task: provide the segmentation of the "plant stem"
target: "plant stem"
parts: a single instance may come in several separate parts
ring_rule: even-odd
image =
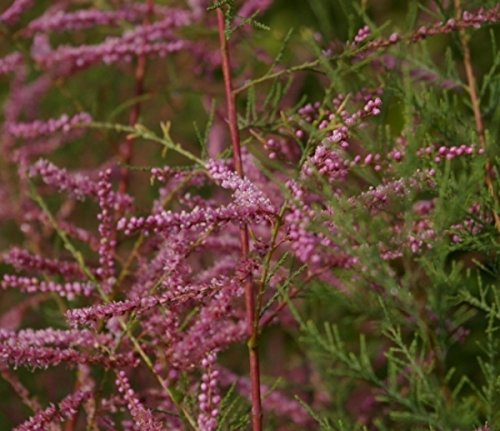
[[[260,367],[258,349],[258,322],[256,325],[255,293],[251,275],[245,281],[245,294],[246,316],[248,332],[248,342],[250,370],[252,412],[251,417],[253,431],[262,431],[262,411],[260,387]],[[225,17],[223,11],[218,7],[217,12],[219,39],[222,61],[222,68],[224,79],[225,92],[227,108],[228,121],[233,151],[233,157],[236,171],[243,178],[244,174],[241,156],[241,147],[237,119],[237,115],[235,103],[235,97],[232,90],[233,86],[232,84],[230,58],[225,32]],[[245,223],[240,230],[240,237],[242,256],[243,260],[247,258],[249,254],[249,236],[248,227]]]
[[[480,147],[484,150],[486,150],[486,137],[484,124],[481,113],[480,104],[480,99],[478,95],[476,79],[472,65],[470,48],[466,31],[464,28],[459,28],[459,34],[464,56],[463,61],[467,79],[467,88],[470,98],[474,116]],[[492,168],[490,160],[487,160],[486,167],[485,182],[489,191],[495,203],[497,199],[493,183],[492,174]],[[461,0],[454,0],[457,20],[461,18],[463,14]],[[493,213],[496,228],[500,233],[500,218],[495,209],[494,208]]]
[[[319,60],[314,60],[303,64],[291,67],[287,69],[280,70],[272,73],[268,73],[260,77],[250,81],[233,90],[233,92],[235,95],[244,91],[257,84],[270,80],[275,79],[284,75],[289,75],[300,71],[311,70],[315,72],[322,73],[313,69],[321,64]]]
[[[144,93],[144,82],[146,70],[146,55],[140,55],[137,60],[137,63],[135,71],[135,97],[136,101],[133,106],[129,116],[129,125],[133,126],[138,122],[141,110],[141,97]],[[121,146],[119,151],[120,153],[120,160],[124,165],[129,165],[132,159],[133,153],[133,142],[134,138],[131,136],[127,136]],[[119,185],[120,192],[126,192],[129,185],[130,173],[127,166],[123,166],[121,170],[121,177]],[[148,24],[151,20],[153,14],[154,4],[154,0],[147,0],[148,11],[144,20],[144,24]]]
[[[40,404],[36,398],[31,396],[28,390],[19,379],[16,375],[6,368],[0,369],[0,376],[8,383],[9,383],[14,391],[19,397],[22,400],[23,404],[30,408],[35,413],[41,409]]]

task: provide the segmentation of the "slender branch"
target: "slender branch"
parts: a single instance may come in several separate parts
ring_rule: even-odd
[[[262,328],[266,327],[273,322],[273,321],[288,304],[290,300],[294,299],[304,290],[304,286],[306,286],[309,282],[322,273],[330,269],[329,267],[323,267],[317,271],[310,274],[304,279],[301,286],[292,286],[286,298],[280,302],[275,306],[274,310],[261,316],[260,325]]]
[[[129,116],[129,125],[133,126],[138,122],[141,111],[141,97],[144,93],[144,84],[146,69],[146,55],[140,55],[137,60],[137,63],[135,71],[135,97],[136,101],[133,106]],[[133,153],[133,137],[129,135],[125,139],[120,148],[120,160],[122,164],[127,165],[131,164]],[[123,166],[121,170],[121,177],[118,190],[125,193],[129,185],[130,173],[126,166]],[[144,24],[148,24],[151,20],[154,8],[154,0],[147,0],[148,12],[144,19]]]
[[[264,263],[264,268],[261,279],[259,285],[260,285],[257,297],[257,303],[256,312],[257,316],[261,316],[261,311],[263,307],[263,303],[265,288],[269,280],[268,279],[272,257],[277,248],[276,243],[278,236],[279,230],[282,225],[282,219],[287,207],[287,202],[285,202],[280,210],[279,215],[277,219],[274,227],[272,233],[270,244],[269,251],[266,256]],[[258,330],[259,323],[259,319],[256,319],[255,324]]]
[[[235,95],[244,91],[257,84],[280,77],[280,76],[293,74],[293,73],[301,71],[309,70],[313,71],[317,73],[324,73],[313,68],[320,65],[320,60],[315,60],[306,63],[281,70],[272,73],[268,73],[260,77],[250,81],[233,90],[233,92]]]
[[[277,305],[273,311],[266,315],[262,317],[260,324],[263,328],[269,325],[280,313],[288,304],[287,300],[283,300]],[[301,288],[294,287],[288,295],[289,299],[293,299],[301,292]]]
[[[251,416],[253,431],[262,431],[262,411],[260,387],[260,367],[258,349],[258,321],[256,325],[255,293],[251,275],[245,280],[245,294],[246,316],[248,332],[248,347],[249,353],[252,409]],[[235,167],[240,177],[244,177],[243,167],[241,157],[241,149],[237,118],[237,114],[232,82],[230,59],[228,46],[225,34],[225,17],[223,11],[218,7],[217,12],[218,27],[220,47],[222,59],[222,69],[224,78],[225,92],[227,107],[228,122],[233,150],[233,155]],[[249,254],[249,236],[248,227],[245,223],[240,230],[240,238],[242,255],[243,259],[247,258]]]
[[[204,161],[183,148],[180,144],[174,142],[168,134],[169,123],[163,124],[162,127],[163,131],[168,133],[163,138],[159,137],[155,133],[138,123],[134,127],[125,125],[108,123],[92,122],[82,127],[112,130],[119,132],[129,133],[134,138],[139,137],[143,139],[158,143],[164,146],[164,150],[172,150],[182,155],[193,162],[202,167],[206,167]]]
[[[463,61],[467,79],[468,86],[467,87],[471,102],[480,146],[484,150],[486,150],[486,138],[485,129],[480,106],[480,99],[477,90],[477,83],[472,65],[471,54],[467,34],[465,28],[459,27],[459,34],[464,56]],[[492,174],[493,169],[490,160],[487,160],[486,167],[485,182],[489,192],[496,203],[497,199],[493,183]],[[463,13],[461,0],[454,0],[457,20],[461,19]],[[500,233],[500,217],[494,208],[493,213],[496,228]]]
[[[6,368],[1,368],[0,373],[1,377],[7,382],[9,383],[15,392],[26,406],[30,408],[34,413],[41,409],[40,403],[38,401],[35,397],[31,397],[28,390],[18,378],[16,375]]]

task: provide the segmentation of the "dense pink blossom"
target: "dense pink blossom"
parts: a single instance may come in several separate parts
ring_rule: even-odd
[[[344,109],[339,112],[343,125],[334,128],[329,132],[327,132],[323,142],[317,146],[312,156],[308,158],[302,169],[302,176],[309,177],[316,173],[332,182],[345,180],[351,168],[359,164],[363,164],[366,166],[373,164],[376,171],[381,169],[379,162],[380,155],[371,153],[362,158],[359,154],[350,160],[346,151],[350,146],[349,142],[350,134],[349,129],[371,116],[376,116],[380,114],[382,102],[379,97],[372,98],[368,97],[364,102],[364,106],[360,109],[351,113]],[[309,104],[299,113],[312,121],[319,106]],[[330,127],[330,122],[335,121],[337,114],[330,112],[325,114],[325,118],[319,124],[318,128],[322,130]]]
[[[86,112],[82,112],[71,117],[64,113],[60,118],[51,119],[44,121],[38,120],[28,123],[8,123],[6,129],[9,134],[16,138],[31,139],[46,136],[58,132],[68,133],[71,130],[76,127],[80,127],[91,122],[92,120],[91,116]]]
[[[467,145],[463,144],[459,146],[452,146],[448,147],[443,145],[440,146],[432,145],[424,147],[418,149],[417,154],[421,157],[431,157],[436,163],[440,163],[446,160],[452,160],[458,157],[463,156],[471,156],[476,154],[480,155],[484,154],[484,149],[478,148],[474,145]]]
[[[214,431],[217,427],[217,418],[219,414],[219,406],[221,399],[219,392],[218,383],[217,379],[219,372],[215,367],[217,357],[215,352],[210,352],[202,361],[201,365],[204,370],[201,380],[200,389],[198,397],[199,406],[198,425],[200,431]]]
[[[0,257],[4,262],[14,266],[17,270],[38,271],[53,275],[58,274],[67,277],[81,277],[82,273],[81,269],[77,264],[70,262],[57,259],[51,259],[29,253],[28,251],[17,247],[14,247]]]
[[[207,165],[209,173],[213,180],[219,184],[224,188],[232,190],[235,204],[239,207],[259,208],[263,213],[275,213],[276,211],[270,201],[261,190],[260,190],[246,178],[241,178],[236,172],[229,170],[221,161],[210,160]]]
[[[289,245],[294,254],[301,262],[310,264],[312,268],[317,268],[324,265],[329,265],[330,267],[349,268],[357,264],[358,259],[345,253],[339,245],[334,242],[329,235],[324,233],[311,231],[310,227],[315,222],[316,212],[308,198],[308,193],[303,189],[294,181],[289,181],[287,185],[293,200],[284,218],[286,229],[286,236],[289,241]],[[335,226],[331,225],[326,227],[332,234],[335,230]]]
[[[109,319],[113,317],[117,317],[133,311],[138,312],[148,309],[159,304],[160,299],[156,297],[146,297],[141,299],[118,301],[116,301],[105,304],[98,304],[83,308],[75,308],[67,311],[67,315],[68,321],[73,325],[79,325],[88,324],[103,319]]]
[[[13,429],[16,431],[40,431],[49,429],[50,425],[58,422],[62,422],[74,417],[77,414],[79,406],[86,400],[90,398],[92,394],[90,390],[85,389],[79,390],[67,396],[56,406],[52,403],[42,411],[38,412],[27,421]]]
[[[231,202],[230,204],[216,208],[201,209],[196,206],[191,212],[181,211],[179,214],[171,211],[163,211],[159,213],[145,217],[131,217],[129,220],[124,218],[120,219],[117,226],[118,230],[122,230],[128,235],[138,231],[153,232],[173,232],[195,228],[203,228],[213,227],[231,222],[235,222],[239,223],[247,221],[253,221],[269,214],[258,207],[240,207]]]
[[[111,177],[112,170],[110,168],[99,174],[99,181],[97,185],[97,195],[100,211],[98,215],[99,225],[98,229],[100,237],[99,251],[99,267],[96,271],[102,282],[101,288],[108,293],[112,290],[115,279],[115,252],[116,244],[115,233],[114,212],[115,202],[112,190]]]
[[[110,343],[111,337],[105,334],[95,334],[86,330],[61,330],[49,328],[37,330],[29,329],[24,329],[17,332],[0,328],[0,341],[6,345],[24,345],[34,347],[52,346],[65,347],[63,346],[94,348]]]
[[[163,57],[171,53],[185,49],[189,46],[189,42],[177,38],[172,31],[177,27],[185,26],[190,23],[190,17],[188,13],[182,10],[173,10],[168,16],[161,20],[152,24],[141,25],[132,30],[125,32],[121,37],[109,37],[99,44],[91,45],[69,46],[65,45],[52,49],[46,41],[40,41],[41,45],[34,54],[35,61],[44,69],[53,70],[59,73],[66,74],[76,70],[85,68],[99,62],[110,64],[122,61],[128,62],[136,55],[153,55]]]
[[[164,429],[160,423],[155,420],[150,410],[144,407],[137,396],[135,392],[131,387],[130,383],[124,371],[119,371],[115,382],[119,393],[127,405],[128,410],[135,423],[135,428],[141,431],[160,431]]]
[[[23,63],[23,58],[21,54],[17,52],[14,52],[0,59],[0,75],[5,74],[16,71]]]
[[[432,168],[424,171],[417,170],[412,177],[404,178],[399,178],[379,185],[375,187],[371,185],[367,190],[356,196],[349,198],[349,202],[354,205],[363,205],[370,209],[376,210],[384,208],[391,201],[406,196],[410,193],[435,188],[435,172]]]
[[[117,10],[102,10],[93,8],[87,9],[81,9],[74,11],[67,12],[62,10],[58,10],[54,12],[49,12],[30,22],[29,24],[23,31],[23,36],[32,36],[36,33],[41,32],[53,32],[70,31],[84,29],[96,26],[104,26],[111,27],[116,26],[121,22],[137,22],[144,18],[149,12],[148,6],[144,4],[136,3]],[[153,8],[153,13],[175,13],[176,10],[168,9],[158,6]]]
[[[193,366],[196,362],[201,360],[208,352],[219,349],[230,344],[236,340],[241,339],[247,329],[244,321],[239,323],[231,322],[231,316],[238,312],[230,307],[237,297],[241,296],[243,291],[238,280],[221,280],[219,289],[202,309],[196,319],[185,333],[183,333],[179,342],[172,346],[172,360],[175,365],[183,368]]]
[[[61,348],[41,346],[30,346],[23,343],[19,344],[4,344],[0,345],[0,365],[9,365],[15,368],[21,366],[33,369],[54,367],[62,363],[77,364],[100,364],[106,367],[127,366],[131,366],[135,364],[135,359],[129,355],[123,355],[119,354],[112,356],[102,353],[88,352],[69,347],[67,348]]]
[[[177,212],[163,210],[145,217],[132,217],[128,219],[124,218],[120,219],[117,226],[118,230],[123,230],[127,236],[137,231],[174,232],[196,228],[203,229],[220,225],[230,222],[259,221],[272,216],[276,210],[267,197],[247,179],[242,179],[235,173],[224,167],[222,163],[211,161],[207,165],[211,177],[223,187],[233,191],[233,201],[228,204],[215,207],[209,206],[204,208],[196,206],[189,212],[185,211]]]
[[[203,298],[209,292],[219,287],[221,282],[213,279],[211,284],[200,285],[198,284],[184,286],[180,286],[176,289],[171,287],[168,292],[158,295],[145,295],[130,299],[119,301],[114,301],[104,304],[96,304],[89,307],[81,308],[75,308],[68,310],[66,316],[72,325],[79,325],[92,323],[102,319],[121,316],[132,311],[139,314],[159,305],[179,304],[190,300]]]
[[[46,159],[41,159],[32,165],[29,171],[30,176],[40,176],[46,184],[51,186],[62,192],[66,192],[73,196],[77,199],[82,200],[86,197],[91,196],[99,201],[105,198],[109,210],[123,210],[131,207],[132,203],[132,198],[128,195],[113,191],[104,186],[105,182],[96,180],[80,173],[73,173],[63,168],[58,167]],[[108,178],[111,174],[110,170],[107,174]],[[104,196],[104,189],[106,191]]]
[[[0,15],[0,22],[10,26],[16,24],[20,17],[26,12],[33,6],[34,2],[33,0],[13,0],[10,6],[3,11]]]
[[[52,187],[59,192],[69,192],[76,200],[82,200],[86,197],[95,194],[97,188],[96,183],[83,175],[68,172],[66,169],[58,167],[46,159],[40,159],[29,167],[28,174],[29,177],[41,176],[44,183]],[[32,207],[29,211],[25,212],[24,216],[25,220],[33,221],[36,220],[46,224],[50,223],[47,217],[39,207]]]
[[[90,283],[84,283],[75,281],[73,282],[58,283],[51,281],[41,281],[36,278],[5,274],[0,284],[1,289],[14,288],[26,293],[43,292],[53,292],[58,294],[61,296],[71,300],[80,295],[89,296],[95,290],[95,286]]]
[[[369,27],[368,26],[364,26],[360,29],[359,29],[355,37],[354,38],[354,44],[359,44],[363,42],[370,36],[371,32]]]
[[[461,19],[458,20],[451,18],[445,22],[439,22],[430,27],[424,26],[419,27],[418,29],[412,37],[412,41],[415,42],[437,34],[449,33],[458,29],[471,28],[479,28],[483,25],[500,21],[500,6],[498,5],[490,9],[486,9],[481,8],[475,11],[464,11]]]

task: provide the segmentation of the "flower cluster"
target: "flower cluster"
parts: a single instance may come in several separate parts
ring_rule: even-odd
[[[68,173],[67,169],[59,168],[49,161],[44,159],[41,159],[31,166],[29,173],[31,177],[41,176],[44,182],[61,192],[67,192],[74,196],[76,199],[81,200],[88,196],[96,195],[98,190],[96,182],[82,175]]]
[[[88,283],[75,282],[58,283],[50,281],[41,281],[36,278],[12,275],[5,274],[0,284],[1,289],[11,288],[18,289],[23,292],[31,293],[36,292],[53,292],[58,294],[61,296],[71,300],[80,295],[87,296],[91,295],[95,288],[94,284]]]
[[[99,267],[96,272],[102,281],[103,280],[101,288],[108,293],[112,290],[113,285],[115,281],[115,251],[116,245],[114,223],[113,217],[115,204],[114,195],[112,190],[111,177],[112,169],[108,169],[100,174],[99,181],[97,185],[97,194],[100,211],[97,217],[100,223],[98,229],[100,237],[99,252]]]
[[[12,266],[19,271],[21,270],[45,273],[51,275],[60,275],[66,278],[81,278],[83,274],[81,268],[75,263],[57,259],[52,259],[37,255],[32,254],[26,250],[17,247],[13,247],[2,255],[2,261]]]
[[[233,190],[234,202],[238,207],[245,207],[257,209],[263,213],[267,213],[271,214],[276,212],[276,211],[268,198],[249,180],[245,178],[241,178],[236,172],[230,170],[221,162],[211,160],[207,163],[207,167],[209,174],[213,180],[224,188]]]
[[[247,179],[242,179],[234,172],[226,168],[223,163],[210,161],[207,166],[210,176],[223,187],[233,191],[233,201],[226,205],[204,208],[196,205],[190,212],[182,211],[177,213],[172,211],[163,211],[144,217],[132,217],[128,219],[124,218],[120,219],[117,226],[118,230],[123,230],[128,236],[138,231],[155,232],[178,232],[191,229],[206,229],[232,222],[258,221],[262,219],[271,217],[276,211],[270,200]]]
[[[0,14],[0,22],[10,26],[15,24],[24,13],[30,9],[33,5],[34,1],[32,0],[14,0],[10,6]]]
[[[484,148],[478,148],[474,145],[463,145],[458,146],[450,146],[452,147],[443,146],[429,146],[421,148],[416,152],[420,156],[433,156],[433,160],[437,163],[440,163],[446,160],[452,160],[458,157],[463,156],[470,156],[476,154],[480,155],[484,154]]]
[[[355,37],[354,38],[354,44],[360,44],[363,42],[370,36],[371,32],[369,27],[367,26],[365,26],[358,30],[358,31]]]
[[[128,379],[124,371],[119,371],[115,382],[119,393],[127,405],[129,411],[138,429],[145,431],[160,431],[164,429],[153,417],[151,411],[147,409],[142,405],[134,391],[131,387]]]
[[[80,390],[67,396],[59,403],[57,407],[53,404],[41,411],[24,423],[13,429],[16,431],[31,431],[49,429],[50,426],[58,422],[62,422],[72,418],[77,414],[80,405],[91,397],[92,393],[87,390]]]
[[[0,366],[12,366],[16,368],[20,366],[33,368],[31,369],[54,367],[62,363],[77,364],[99,364],[111,368],[118,366],[133,366],[136,362],[132,354],[114,354],[103,353],[99,350],[104,350],[106,343],[100,344],[106,337],[95,337],[91,334],[85,333],[71,333],[55,334],[51,331],[40,331],[36,333],[12,333],[2,332],[3,341],[0,347]],[[61,345],[50,346],[51,342]],[[44,335],[49,335],[48,340],[44,339]]]
[[[91,116],[86,112],[82,112],[71,117],[64,113],[60,118],[51,119],[44,121],[38,120],[28,123],[7,123],[7,133],[16,138],[28,139],[32,139],[47,136],[59,132],[67,133],[74,128],[80,127],[90,123],[92,120]]]
[[[8,345],[25,345],[34,347],[53,346],[76,346],[88,348],[95,348],[110,343],[111,339],[107,334],[95,334],[89,331],[83,330],[60,330],[48,328],[39,330],[27,329],[21,330],[17,332],[9,330],[0,329],[0,339],[3,344]]]
[[[219,281],[220,288],[212,296],[210,301],[203,307],[195,320],[171,350],[172,361],[175,366],[181,368],[189,368],[196,364],[208,352],[220,349],[242,339],[247,331],[246,322],[238,322],[232,319],[239,318],[239,311],[232,307],[236,298],[240,297],[242,293],[241,285],[237,280],[223,280]]]
[[[181,10],[173,10],[164,19],[152,24],[146,24],[126,32],[120,37],[108,37],[103,43],[92,45],[68,46],[61,46],[55,49],[47,46],[48,42],[42,39],[38,42],[40,46],[34,54],[34,58],[43,69],[55,71],[61,74],[69,74],[76,70],[89,67],[96,63],[102,62],[109,65],[120,61],[130,62],[134,56],[142,55],[163,57],[169,54],[185,49],[189,46],[188,42],[175,37],[172,29],[190,24],[189,14]]]
[[[215,367],[217,355],[213,352],[210,352],[202,361],[202,366],[205,371],[201,378],[200,391],[198,397],[200,413],[199,414],[197,423],[200,431],[214,431],[217,427],[217,418],[219,414],[218,406],[221,400],[219,393],[217,379],[219,372]]]
[[[16,71],[23,63],[23,59],[21,54],[17,52],[8,55],[0,59],[0,75],[5,74]]]
[[[58,10],[54,12],[49,12],[30,22],[26,28],[22,32],[23,36],[30,37],[37,33],[71,31],[90,28],[97,26],[103,26],[110,27],[117,26],[122,22],[137,22],[144,18],[148,13],[167,13],[161,7],[153,7],[150,12],[147,5],[139,4],[135,4],[116,10],[85,9],[69,12]]]
[[[412,41],[415,42],[438,34],[449,33],[458,29],[471,28],[479,28],[485,24],[494,23],[500,21],[500,8],[498,5],[490,9],[486,10],[482,8],[472,12],[468,11],[464,11],[461,19],[455,19],[451,18],[444,22],[437,23],[430,27],[424,26],[419,27],[418,29],[412,37]]]
[[[374,163],[375,172],[381,169],[379,162],[380,158],[379,154],[368,154],[363,158],[358,154],[351,160],[348,159],[346,151],[349,147],[349,129],[357,124],[365,118],[379,115],[382,101],[379,97],[373,98],[369,98],[361,109],[351,113],[345,110],[341,110],[338,114],[344,124],[335,128],[328,132],[331,127],[331,122],[335,122],[338,113],[330,112],[323,114],[326,118],[319,122],[318,130],[327,130],[325,137],[322,143],[316,147],[314,154],[310,157],[304,165],[302,172],[305,177],[311,176],[316,172],[321,176],[326,178],[331,182],[341,181],[346,179],[350,168],[362,163],[366,166]],[[306,116],[306,120],[312,121],[317,115],[310,116],[319,106],[308,105],[309,110],[304,109],[299,113]],[[334,100],[334,104],[339,105],[343,99],[342,95]]]

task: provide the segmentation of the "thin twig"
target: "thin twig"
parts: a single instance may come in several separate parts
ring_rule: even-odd
[[[256,325],[255,293],[251,276],[248,276],[244,283],[245,293],[246,316],[248,332],[248,345],[250,368],[251,394],[252,412],[251,411],[252,431],[262,431],[262,411],[260,387],[260,367],[258,349],[258,321]],[[227,108],[228,122],[231,138],[235,168],[239,175],[243,178],[244,174],[241,156],[241,149],[237,118],[235,99],[232,82],[229,51],[225,33],[225,17],[221,8],[217,8],[217,14],[219,38],[222,62]],[[248,227],[245,223],[240,230],[240,237],[242,256],[243,260],[247,258],[249,254],[249,236]]]
[[[459,34],[464,56],[463,61],[468,84],[467,88],[470,98],[474,116],[480,147],[486,152],[486,138],[485,129],[480,107],[480,99],[477,90],[477,83],[472,65],[470,47],[469,49],[468,36],[464,27],[459,27]],[[495,203],[498,200],[494,188],[492,176],[492,167],[491,162],[489,159],[486,164],[485,182],[489,191]],[[455,6],[457,21],[461,19],[463,13],[461,0],[455,0]],[[493,213],[496,228],[500,233],[500,218],[495,209],[494,208]]]
[[[274,309],[274,310],[262,316],[260,320],[260,326],[263,328],[268,326],[281,312],[288,305],[290,300],[295,298],[303,291],[305,286],[312,280],[316,277],[320,275],[324,272],[330,269],[329,267],[323,267],[317,271],[310,274],[304,279],[301,287],[293,286],[287,296],[287,298],[278,303]]]
[[[41,405],[35,397],[30,396],[28,389],[26,388],[16,375],[6,368],[1,368],[0,373],[1,377],[7,382],[8,382],[25,405],[30,408],[33,412],[37,412],[41,409]]]
[[[268,73],[259,78],[253,80],[242,85],[234,90],[232,91],[235,95],[244,91],[257,84],[270,80],[275,79],[284,75],[289,75],[300,71],[311,70],[317,73],[324,73],[313,68],[320,65],[319,60],[314,60],[306,63],[281,70],[272,73]]]
[[[137,63],[135,71],[135,97],[136,101],[133,106],[129,116],[129,125],[133,126],[138,122],[141,111],[141,97],[144,93],[144,84],[146,69],[146,55],[140,55],[137,60]],[[131,164],[133,153],[133,137],[129,135],[125,139],[125,140],[120,147],[120,160],[122,164],[127,165]],[[129,185],[130,173],[126,166],[123,166],[121,170],[121,176],[119,186],[119,192],[126,192]],[[148,11],[144,19],[144,24],[149,24],[153,15],[154,5],[154,0],[147,0]]]

